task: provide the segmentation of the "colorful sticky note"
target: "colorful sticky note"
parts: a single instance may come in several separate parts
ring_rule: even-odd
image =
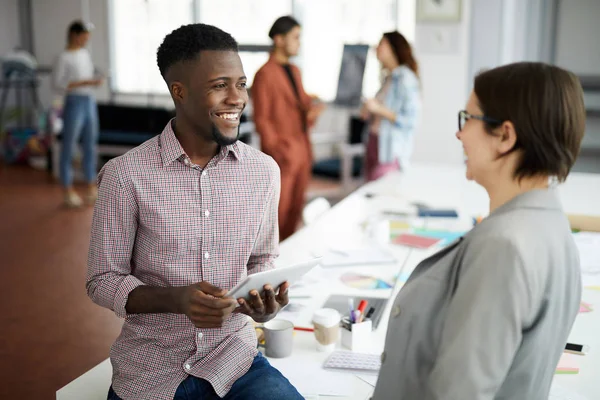
[[[578,366],[580,356],[572,354],[566,353],[562,354],[555,372],[557,374],[579,374],[579,364]]]
[[[585,286],[585,289],[588,289],[600,291],[600,286]]]
[[[438,239],[444,240],[444,244],[448,244],[464,235],[466,232],[456,232],[450,231],[434,230],[419,228],[414,229],[413,233],[422,236]]]
[[[588,303],[582,302],[580,304],[579,313],[584,313],[593,311],[592,305]]]
[[[401,234],[393,240],[393,244],[398,244],[410,247],[425,249],[439,243],[441,239],[426,237],[418,235],[408,234]]]

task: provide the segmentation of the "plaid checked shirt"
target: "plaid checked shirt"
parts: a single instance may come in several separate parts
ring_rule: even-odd
[[[197,329],[184,314],[127,314],[125,308],[129,293],[138,286],[182,286],[204,281],[225,289],[233,287],[249,274],[274,268],[274,260],[278,255],[278,206],[280,187],[280,170],[272,158],[240,142],[222,148],[204,169],[192,164],[177,139],[169,122],[162,134],[123,155],[108,162],[99,174],[99,196],[94,212],[88,264],[87,292],[94,302],[113,311],[125,320],[121,333],[112,347],[110,354],[113,370],[113,389],[123,399],[172,399],[178,386],[189,374],[209,381],[221,398],[230,390],[234,382],[248,371],[257,352],[255,332],[247,316],[234,313],[220,329]]]

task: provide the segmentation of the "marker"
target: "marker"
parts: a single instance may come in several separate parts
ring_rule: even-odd
[[[373,314],[375,310],[374,307],[370,307],[370,308],[365,317],[365,319],[370,319]]]
[[[363,317],[365,314],[365,310],[368,304],[369,303],[365,300],[361,300],[359,303],[357,310],[357,311],[361,312],[360,313],[356,322],[360,323],[363,319]]]

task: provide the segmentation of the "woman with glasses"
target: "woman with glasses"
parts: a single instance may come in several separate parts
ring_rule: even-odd
[[[539,63],[516,63],[492,69],[477,76],[465,110],[459,112],[459,129],[456,135],[462,144],[466,158],[466,177],[483,186],[490,197],[490,214],[463,237],[418,265],[393,303],[379,378],[373,398],[468,400],[487,399],[547,399],[557,363],[562,353],[579,307],[581,288],[578,252],[566,217],[563,212],[555,184],[566,179],[578,155],[585,126],[585,113],[582,88],[576,75],[557,67]]]
[[[365,171],[367,181],[371,181],[379,178],[389,172],[408,167],[413,147],[413,138],[420,111],[420,87],[418,75],[418,67],[410,45],[404,36],[395,30],[384,34],[377,48],[377,57],[387,74],[382,86],[374,98],[366,100],[361,111],[361,117],[367,122],[367,145]]]

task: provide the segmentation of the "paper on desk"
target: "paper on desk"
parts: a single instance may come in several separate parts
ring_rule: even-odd
[[[553,381],[551,388],[548,400],[589,400],[584,396],[580,395],[560,385]]]
[[[581,270],[583,274],[600,274],[600,233],[596,232],[579,232],[572,235],[579,250],[580,258]]]
[[[357,377],[365,382],[370,385],[374,387],[375,387],[378,379],[378,375],[374,374],[359,374],[361,375],[356,375]]]
[[[361,265],[386,264],[392,264],[397,263],[397,259],[387,250],[378,246],[366,246],[368,247],[341,249],[331,249],[323,255],[323,259],[321,264],[324,268],[331,267]]]
[[[584,287],[596,286],[600,286],[600,233],[596,232],[580,232],[572,234],[579,251],[582,277],[582,282]]]
[[[573,354],[567,353],[563,353],[561,356],[555,372],[557,374],[579,374],[579,361],[581,356]]]
[[[269,362],[282,373],[303,396],[317,395],[328,396],[346,396],[350,397],[353,393],[352,385],[348,384],[350,379],[355,379],[353,376],[346,373],[326,370],[322,368],[314,368],[314,366],[305,364],[301,361],[293,357],[289,357],[284,359],[274,359],[270,358]]]

